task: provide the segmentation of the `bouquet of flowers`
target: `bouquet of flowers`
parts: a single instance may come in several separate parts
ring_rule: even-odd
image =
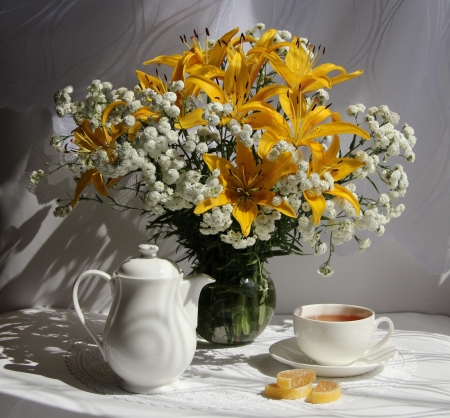
[[[402,213],[404,206],[391,203],[404,195],[409,182],[401,164],[388,165],[390,157],[403,157],[408,161],[414,161],[413,147],[416,140],[413,129],[405,124],[398,130],[399,116],[386,106],[366,108],[363,104],[349,105],[347,114],[352,121],[346,121],[332,109],[327,89],[362,75],[361,70],[348,73],[343,67],[329,63],[319,63],[326,50],[284,30],[266,29],[262,23],[241,35],[237,27],[214,41],[206,28],[204,43],[195,31],[191,38],[180,37],[185,49],[181,54],[159,56],[143,63],[153,69],[154,75],[141,71],[135,71],[139,82],[133,89],[115,88],[108,82],[93,80],[84,102],[72,100],[73,87],[67,87],[55,94],[56,112],[60,118],[70,114],[78,126],[69,136],[53,134],[50,143],[65,154],[65,159],[53,166],[45,173],[41,170],[31,173],[33,183],[57,170],[70,169],[75,172],[76,186],[72,200],[60,201],[54,215],[65,216],[81,202],[90,200],[111,205],[118,210],[136,209],[148,216],[148,227],[158,231],[152,238],[175,236],[193,265],[193,271],[211,274],[220,283],[249,280],[262,292],[268,288],[264,265],[270,257],[291,254],[328,254],[327,260],[319,267],[319,274],[331,276],[330,258],[336,246],[355,238],[362,251],[370,245],[370,238],[359,238],[365,229],[381,236],[388,222]],[[120,201],[115,193],[122,190],[133,191],[134,199],[129,202]],[[360,179],[370,183],[370,190],[364,197],[356,188]],[[247,320],[241,316],[237,328],[248,332]],[[341,148],[340,135],[350,135],[347,148]],[[93,185],[95,196],[85,193]]]

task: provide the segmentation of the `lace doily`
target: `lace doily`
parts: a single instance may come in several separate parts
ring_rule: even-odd
[[[286,323],[282,325],[270,325],[254,343],[243,346],[232,347],[211,345],[205,342],[199,341],[195,355],[191,365],[182,376],[180,388],[173,392],[149,395],[128,393],[119,387],[120,378],[115,374],[104,360],[96,345],[89,339],[76,343],[71,347],[66,356],[67,367],[75,377],[99,393],[130,401],[160,406],[209,410],[232,410],[304,408],[316,408],[322,406],[309,404],[303,400],[290,401],[267,399],[263,394],[265,384],[274,382],[277,373],[290,367],[273,359],[269,353],[269,347],[278,340],[292,336],[292,324]],[[405,381],[413,374],[416,367],[416,360],[412,350],[406,346],[395,344],[399,354],[386,363],[363,375],[345,378],[326,379],[338,381],[342,388],[342,397],[338,402],[350,402],[354,399],[381,392],[398,385]]]

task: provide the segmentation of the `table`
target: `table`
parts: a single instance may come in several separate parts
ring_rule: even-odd
[[[300,417],[450,417],[450,317],[410,313],[388,313],[397,327],[391,341],[400,350],[396,365],[387,365],[357,378],[337,379],[343,387],[343,395],[340,401],[325,405],[312,405],[302,401],[282,401],[270,400],[261,395],[264,385],[274,381],[276,373],[290,367],[273,359],[267,349],[276,341],[293,336],[291,316],[276,315],[267,330],[251,345],[229,348],[213,346],[199,340],[197,351],[191,366],[183,376],[181,390],[164,396],[136,395],[114,392],[114,378],[105,385],[92,380],[91,375],[98,376],[100,364],[95,358],[95,347],[89,344],[86,333],[72,310],[60,309],[30,308],[0,315],[0,417],[5,418],[27,418],[138,417]],[[102,331],[105,318],[104,314],[88,314],[98,334]],[[80,371],[79,359],[86,369]]]

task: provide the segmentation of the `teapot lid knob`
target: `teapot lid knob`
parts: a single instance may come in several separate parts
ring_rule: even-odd
[[[155,245],[147,244],[142,244],[140,245],[139,246],[139,250],[141,254],[141,258],[147,258],[145,259],[151,258],[155,258],[159,249],[159,247]]]

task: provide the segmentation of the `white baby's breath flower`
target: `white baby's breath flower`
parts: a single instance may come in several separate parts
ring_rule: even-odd
[[[362,150],[358,150],[356,154],[355,159],[360,162],[363,162],[367,161],[368,156],[367,153]]]
[[[318,271],[319,274],[325,277],[330,277],[334,272],[334,270],[332,270],[328,262],[321,265]]]
[[[184,145],[183,143],[183,148],[187,153],[191,153],[195,151],[196,147],[196,143],[193,141],[186,141]]]
[[[168,105],[170,106],[164,106],[164,113],[169,117],[174,118],[180,115],[180,110],[177,106],[173,105]]]
[[[180,80],[176,81],[173,81],[171,84],[170,88],[172,92],[178,92],[184,89],[184,82]]]
[[[370,238],[369,238],[359,241],[359,251],[362,252],[366,250],[366,249],[370,247],[371,243],[371,242]]]
[[[208,151],[208,145],[206,143],[202,142],[196,146],[196,151],[200,154],[207,153]]]
[[[315,253],[313,253],[317,256],[321,255],[326,253],[328,249],[328,247],[326,243],[320,242],[315,245]]]
[[[40,169],[36,171],[33,171],[30,176],[30,180],[34,186],[36,186],[42,178],[44,175],[44,171]]]
[[[56,217],[66,217],[71,211],[71,207],[70,205],[68,206],[58,206],[54,209],[53,214]]]
[[[358,107],[355,105],[350,105],[347,110],[347,114],[350,116],[356,116],[359,112],[360,111]]]
[[[277,206],[281,205],[282,201],[282,198],[279,196],[274,196],[271,203],[275,206]]]
[[[131,127],[136,123],[136,120],[134,116],[130,115],[124,117],[123,122],[126,126]]]
[[[63,148],[64,143],[63,139],[54,132],[53,132],[50,138],[50,144],[53,148],[59,152],[64,152],[64,146]]]
[[[232,230],[226,234],[222,234],[220,237],[223,242],[230,244],[236,249],[243,249],[252,246],[256,243],[256,239],[253,237],[244,237],[241,232],[236,232]]]

